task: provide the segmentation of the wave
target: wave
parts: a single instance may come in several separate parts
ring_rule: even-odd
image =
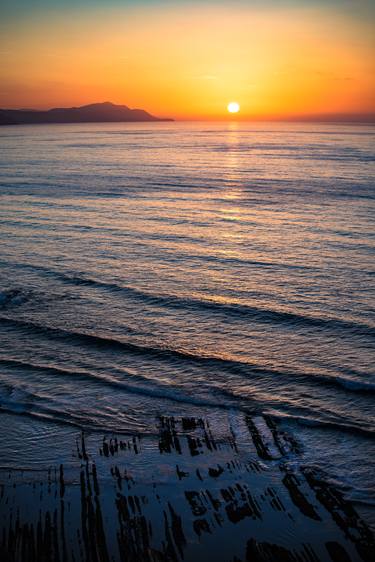
[[[217,401],[200,398],[186,394],[183,390],[179,391],[155,381],[150,385],[145,386],[146,380],[144,380],[142,386],[138,383],[142,377],[137,377],[136,386],[114,378],[104,377],[85,371],[80,370],[74,371],[66,369],[43,365],[37,365],[13,359],[0,359],[0,364],[10,367],[19,367],[26,370],[33,371],[40,371],[57,376],[73,377],[77,379],[83,380],[115,388],[115,389],[152,398],[159,398],[175,402],[188,404],[198,406],[222,408],[226,409],[229,405],[217,403]]]
[[[33,322],[14,318],[0,317],[2,325],[33,333],[50,339],[65,340],[72,345],[85,345],[101,349],[112,349],[140,356],[148,356],[152,358],[166,360],[180,363],[182,361],[197,365],[203,365],[214,369],[225,370],[236,375],[247,376],[278,377],[288,378],[292,383],[303,382],[311,386],[318,383],[328,387],[338,387],[345,391],[368,394],[375,393],[375,382],[367,381],[340,376],[326,376],[314,373],[297,373],[266,368],[247,362],[210,355],[198,355],[185,350],[148,346],[94,334],[69,330],[37,324]]]
[[[51,270],[46,267],[29,264],[17,264],[17,266],[38,271],[50,277],[56,278],[66,284],[104,290],[114,293],[122,294],[133,299],[149,305],[170,308],[178,310],[205,311],[232,316],[247,318],[256,323],[270,325],[274,324],[302,328],[315,328],[332,331],[341,335],[345,332],[355,336],[375,338],[375,327],[368,324],[337,318],[329,318],[314,316],[310,316],[296,312],[283,311],[267,308],[262,308],[238,302],[225,302],[220,300],[178,296],[174,295],[158,295],[113,282],[102,281],[79,275],[71,275]],[[279,266],[279,264],[264,262],[254,262],[254,264],[269,267]],[[22,302],[28,299],[27,293],[23,292]],[[22,293],[19,289],[7,291],[11,293]],[[292,264],[284,267],[296,268]],[[2,303],[0,294],[0,308]]]
[[[180,309],[196,310],[200,311],[205,310],[228,315],[245,317],[254,322],[265,324],[285,324],[289,326],[312,327],[343,332],[347,331],[354,335],[375,337],[375,328],[366,324],[354,322],[333,318],[312,317],[292,312],[265,309],[235,302],[228,303],[214,300],[190,297],[179,297],[172,295],[157,295],[126,286],[122,286],[115,283],[108,283],[88,278],[64,275],[64,280],[72,284],[106,289],[110,291],[123,293],[133,298],[152,305]]]
[[[80,430],[85,429],[95,430],[97,431],[104,432],[113,431],[103,426],[94,427],[86,421],[80,420],[65,413],[49,408],[45,409],[39,406],[37,408],[34,404],[31,410],[29,405],[0,399],[0,412],[31,418],[39,421],[46,422],[73,427]]]
[[[167,294],[155,294],[132,287],[119,284],[115,282],[107,282],[80,275],[71,275],[51,270],[46,267],[29,264],[15,264],[16,266],[41,272],[47,276],[55,278],[66,284],[75,286],[90,287],[120,294],[153,306],[159,306],[178,310],[205,311],[226,315],[246,318],[256,323],[271,325],[282,325],[303,328],[315,328],[332,331],[341,335],[346,332],[356,336],[375,338],[375,327],[366,323],[340,319],[305,315],[297,312],[283,311],[267,308],[258,307],[239,302],[227,302],[216,299],[187,297]],[[29,299],[25,291],[21,297],[21,291],[17,289],[3,292],[4,295],[15,293],[21,303]],[[280,264],[254,261],[250,263],[264,267],[279,267]],[[284,268],[298,268],[298,266],[281,264]],[[0,293],[0,307],[2,306],[1,291]]]
[[[107,417],[104,424],[99,418],[104,416],[102,412],[99,416],[95,410],[91,415],[85,412],[80,415],[79,410],[71,411],[57,409],[48,405],[48,398],[35,395],[24,389],[2,382],[0,387],[6,390],[5,394],[0,392],[0,412],[29,417],[42,421],[71,426],[78,428],[97,432],[112,433],[129,433],[130,429],[126,426],[123,431],[119,425],[119,420],[117,416]],[[94,380],[98,383],[104,384],[129,393],[151,398],[159,398],[187,406],[225,410],[233,409],[233,404],[218,403],[212,400],[202,399],[174,390],[155,387],[139,387],[124,383],[120,381],[99,378],[87,372],[76,372],[58,368],[35,365],[13,360],[1,360],[2,365],[6,363],[24,368],[46,372],[60,376],[72,376],[85,380]],[[142,431],[136,430],[137,434],[151,435],[152,430]],[[157,408],[154,413],[157,418]]]
[[[2,316],[0,319],[1,325],[31,332],[36,335],[41,335],[46,338],[58,340],[66,340],[71,344],[86,345],[98,348],[114,349],[139,355],[147,355],[157,358],[182,359],[197,363],[211,361],[228,367],[240,367],[244,365],[235,361],[201,355],[196,355],[187,351],[167,348],[147,346],[90,333],[78,332],[57,327],[42,325],[30,321]]]
[[[334,377],[334,380],[341,386],[346,389],[361,392],[363,391],[367,393],[375,393],[375,383],[364,381],[360,381],[346,378],[342,377]]]
[[[320,419],[288,413],[277,413],[270,411],[271,416],[277,420],[282,421],[289,420],[303,426],[325,430],[337,431],[349,433],[366,437],[375,438],[375,430],[370,429],[356,425],[350,423],[346,424],[330,420]]]
[[[244,404],[233,394],[228,391],[217,391],[224,396],[231,398],[231,402],[221,402],[193,397],[185,393],[172,390],[165,393],[165,389],[135,387],[119,381],[98,378],[87,372],[73,372],[63,369],[52,367],[35,366],[29,364],[28,368],[47,371],[59,375],[80,377],[86,379],[96,378],[97,382],[116,387],[116,389],[153,398],[158,397],[189,406],[208,408],[213,408],[224,411],[229,411],[235,409],[251,416],[266,414],[279,421],[290,421],[299,425],[326,430],[337,431],[370,437],[375,437],[375,431],[350,422],[346,423],[289,412],[274,411],[271,405],[254,403],[252,407]],[[82,429],[89,429],[93,431],[122,433],[118,426],[118,419],[106,420],[109,424],[98,423],[98,417],[96,413],[91,420],[89,415],[81,415],[77,412],[61,411],[42,404],[40,402],[48,403],[48,399],[34,396],[24,389],[19,389],[3,383],[2,385],[7,391],[7,396],[0,395],[0,411],[16,415],[29,416],[44,421],[73,426]],[[27,367],[23,362],[8,360],[9,364],[13,363]],[[34,402],[36,397],[38,402]]]
[[[362,337],[375,337],[375,327],[362,323],[334,318],[329,318],[308,316],[300,313],[261,308],[238,302],[223,302],[219,300],[169,295],[154,294],[131,287],[118,284],[114,282],[106,282],[78,275],[68,275],[63,273],[51,271],[47,268],[26,265],[33,269],[39,269],[48,275],[57,278],[67,284],[102,289],[115,293],[119,293],[152,306],[160,306],[179,310],[206,311],[232,316],[243,317],[257,323],[271,325],[277,324],[293,327],[316,328],[337,332],[341,335],[345,332]]]

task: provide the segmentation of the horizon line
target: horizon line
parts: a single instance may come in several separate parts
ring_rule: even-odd
[[[215,115],[175,116],[161,117],[157,116],[158,119],[172,119],[177,122],[221,121],[222,122],[330,122],[375,124],[375,112],[341,112],[318,113],[278,114],[258,114],[254,115],[248,114],[234,116],[225,114]],[[110,104],[114,106],[124,106],[130,109],[142,109],[140,108],[132,108],[124,103],[116,103],[108,101],[102,102],[91,102],[78,105],[62,106],[62,105],[45,108],[19,107],[0,107],[0,111],[24,111],[47,112],[56,109],[78,109],[92,105],[101,105]],[[142,110],[148,112],[150,110]]]

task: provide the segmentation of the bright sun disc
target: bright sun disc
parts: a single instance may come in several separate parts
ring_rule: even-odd
[[[240,107],[238,103],[236,102],[230,102],[227,107],[228,112],[233,113],[238,113],[240,109]]]

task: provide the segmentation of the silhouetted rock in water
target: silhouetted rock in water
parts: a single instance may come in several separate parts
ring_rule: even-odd
[[[327,552],[328,551],[333,562],[351,562],[350,558],[343,547],[338,543],[334,541],[330,541],[326,543]]]
[[[317,513],[313,506],[306,498],[302,492],[299,487],[300,483],[296,475],[287,473],[283,479],[283,483],[289,492],[292,502],[298,507],[302,514],[306,516],[316,520],[321,521],[321,517]]]
[[[0,125],[29,124],[58,123],[109,122],[144,122],[167,121],[173,121],[173,119],[164,119],[158,118],[141,109],[131,109],[124,105],[118,105],[108,102],[97,103],[79,107],[65,108],[54,108],[46,111],[28,110],[0,109]]]
[[[297,552],[278,545],[266,542],[257,542],[254,538],[248,541],[247,547],[246,560],[250,562],[271,562],[275,561],[282,562],[303,562],[307,561],[312,562],[319,562],[319,560],[311,546],[304,545],[300,552]]]
[[[224,418],[213,413],[203,417],[162,416],[155,421],[155,432],[144,436],[126,435],[101,436],[95,433],[69,432],[73,447],[65,450],[66,440],[57,454],[54,433],[49,444],[61,464],[35,470],[0,468],[0,562],[200,562],[213,560],[219,562],[362,562],[375,560],[375,541],[372,531],[338,489],[315,468],[302,464],[299,444],[270,417],[243,415]]]

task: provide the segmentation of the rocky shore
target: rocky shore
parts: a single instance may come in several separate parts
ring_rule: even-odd
[[[371,531],[352,506],[313,466],[303,466],[299,461],[299,443],[267,416],[241,415],[232,423],[228,420],[227,435],[216,437],[214,417],[161,417],[155,421],[155,436],[78,434],[65,459],[45,471],[0,469],[0,559],[5,562],[48,562],[171,561],[202,561],[230,562],[249,561],[337,562],[374,560],[375,544]]]

